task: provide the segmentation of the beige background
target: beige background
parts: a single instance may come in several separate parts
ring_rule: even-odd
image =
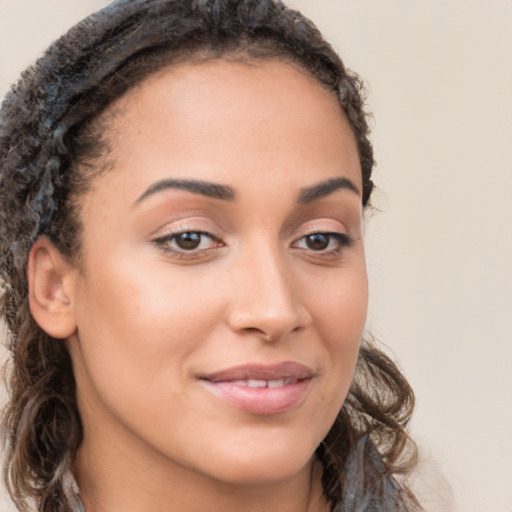
[[[412,429],[426,456],[421,488],[431,496],[430,510],[461,512],[512,512],[512,0],[296,0],[292,3],[311,16],[339,50],[349,67],[353,67],[371,84],[369,100],[375,114],[374,139],[378,162],[376,179],[379,190],[374,201],[381,211],[374,214],[368,227],[369,261],[372,301],[368,326],[394,351],[417,393],[417,411]],[[0,96],[21,70],[33,60],[51,40],[84,15],[107,3],[102,0],[0,0]],[[0,512],[9,510],[7,501],[0,498]],[[449,492],[440,475],[449,483]]]

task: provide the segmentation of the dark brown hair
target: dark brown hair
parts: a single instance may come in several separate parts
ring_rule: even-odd
[[[75,201],[84,192],[108,149],[103,133],[106,109],[121,95],[153,73],[176,62],[228,58],[250,61],[275,59],[285,61],[307,73],[338,97],[357,140],[363,180],[363,204],[367,205],[373,186],[371,175],[374,163],[360,81],[346,66],[309,20],[275,0],[119,0],[100,12],[87,18],[54,43],[8,93],[0,111],[0,279],[4,281],[0,310],[8,328],[8,346],[12,356],[8,372],[9,402],[4,412],[3,427],[6,448],[5,481],[16,506],[23,511],[34,500],[40,512],[70,512],[76,504],[76,491],[72,471],[73,460],[82,438],[82,427],[75,397],[75,384],[69,355],[63,343],[56,342],[37,325],[29,312],[26,267],[29,250],[39,236],[47,236],[67,258],[76,259],[80,249],[80,217]],[[323,479],[324,491],[336,511],[413,511],[418,507],[403,478],[415,464],[415,451],[406,431],[414,403],[412,390],[394,363],[370,342],[362,344],[353,385],[332,428],[316,452],[324,467]]]

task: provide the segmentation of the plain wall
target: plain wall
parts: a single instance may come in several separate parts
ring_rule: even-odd
[[[417,409],[412,429],[426,459],[422,489],[432,493],[431,511],[448,510],[455,512],[512,512],[512,4],[511,0],[297,0],[291,2],[310,16],[333,43],[349,67],[354,69],[369,83],[369,104],[375,115],[373,137],[378,163],[375,176],[378,189],[373,201],[378,211],[371,213],[367,230],[371,297],[368,326],[398,358],[417,395]],[[0,97],[16,77],[55,37],[84,15],[108,3],[100,0],[0,0]],[[9,510],[8,502],[0,500],[0,510]],[[440,475],[444,476],[452,491],[447,489]]]

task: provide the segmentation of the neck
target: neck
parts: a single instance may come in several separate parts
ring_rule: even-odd
[[[314,458],[298,473],[276,482],[258,483],[232,483],[219,481],[184,467],[164,461],[160,464],[150,461],[135,446],[133,451],[121,453],[115,447],[123,445],[115,440],[100,447],[90,446],[85,438],[75,460],[75,469],[80,490],[80,496],[86,512],[141,512],[170,512],[262,512],[328,512],[330,508],[323,494],[321,481],[322,465]]]

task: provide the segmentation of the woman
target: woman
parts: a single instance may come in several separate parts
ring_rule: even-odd
[[[121,0],[81,23],[56,42],[6,97],[0,116],[1,276],[5,283],[2,310],[11,337],[10,401],[5,413],[6,481],[15,504],[22,511],[34,500],[39,511],[169,510],[178,511],[407,511],[419,508],[404,479],[414,464],[414,451],[405,429],[413,408],[413,393],[395,365],[369,343],[360,344],[368,305],[362,215],[371,195],[373,159],[359,83],[309,21],[277,1]]]

